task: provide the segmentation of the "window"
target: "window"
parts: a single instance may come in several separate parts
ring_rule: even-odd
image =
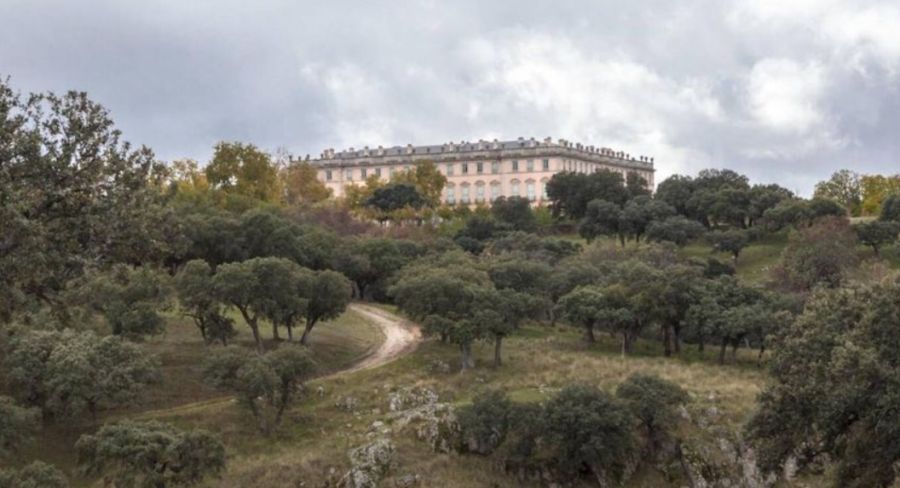
[[[542,168],[544,171],[548,171],[550,168],[550,164],[549,159],[543,159],[542,164]]]
[[[455,196],[455,187],[453,186],[448,186],[445,190],[445,201],[449,204],[455,204],[456,199]]]
[[[478,162],[477,164],[476,162],[476,173],[481,174],[483,173],[483,164],[482,162]]]
[[[500,162],[498,161],[493,161],[491,164],[491,174],[495,174],[499,173],[500,166]]]
[[[389,176],[392,180],[396,172],[396,168],[392,167],[389,170]]]
[[[464,186],[462,187],[461,198],[461,203],[466,204],[470,203],[469,202],[469,188],[468,186]]]
[[[352,181],[353,179],[352,169],[347,169],[345,173],[345,179],[348,181]]]
[[[518,172],[519,168],[518,162],[517,160],[513,160],[512,163],[512,171],[514,172]]]
[[[485,189],[484,185],[477,185],[476,188],[476,201],[480,202],[484,201],[485,195]]]
[[[468,163],[462,163],[462,174],[467,174],[468,172]]]
[[[449,176],[453,176],[454,172],[454,164],[451,163],[446,165],[446,175]]]
[[[536,199],[535,187],[535,183],[532,181],[530,181],[526,183],[526,188],[528,200],[533,201]]]
[[[543,201],[548,199],[547,188],[547,180],[543,180],[541,183],[542,191],[542,197]]]
[[[511,196],[517,197],[520,196],[520,192],[519,183],[518,181],[513,181],[511,184]]]
[[[325,173],[325,177],[326,181],[331,181],[332,179],[332,171],[330,170],[326,170]]]
[[[366,168],[362,168],[360,171],[361,175],[361,179],[365,180],[367,177],[367,170]]]
[[[376,177],[381,178],[382,173],[381,168],[375,168],[374,173]]]
[[[491,186],[491,200],[497,200],[501,195],[501,187],[499,183],[493,183]]]
[[[534,171],[534,161],[532,160],[528,160],[526,164],[527,171],[530,172]]]

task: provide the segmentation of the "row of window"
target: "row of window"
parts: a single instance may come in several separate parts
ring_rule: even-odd
[[[444,191],[444,200],[449,204],[453,204],[457,203],[456,196],[456,187],[452,185],[446,187]],[[536,183],[533,181],[527,181],[525,185],[525,196],[531,201],[536,201]],[[459,203],[466,204],[470,203],[470,185],[462,185],[460,193]],[[492,183],[490,186],[490,200],[494,201],[502,196],[501,187],[500,183]],[[475,202],[485,202],[485,185],[474,185],[475,191]],[[514,181],[510,183],[510,197],[521,197],[520,182]],[[542,187],[542,198],[547,199],[545,183]]]
[[[460,165],[461,174],[470,174],[470,171],[474,169],[474,174],[483,174],[485,170],[485,163],[481,162],[472,163],[464,162],[462,163],[445,163],[445,174],[448,176],[454,176],[456,165]],[[501,161],[492,161],[490,164],[490,172],[495,175],[501,171]],[[525,170],[529,172],[535,171],[535,160],[527,160],[525,163]],[[520,161],[516,160],[511,160],[511,172],[520,172]],[[550,162],[548,158],[541,161],[543,171],[550,171]]]
[[[369,172],[369,168],[359,168],[359,174],[360,180],[364,180],[370,176],[373,175],[379,178],[382,178],[382,168],[377,167],[372,169],[371,173]],[[345,181],[354,181],[354,169],[350,168],[345,170],[344,177]],[[325,169],[325,181],[333,181],[334,177],[334,172],[330,169]],[[388,178],[393,178],[397,171],[397,167],[389,167]],[[408,171],[412,168],[408,165],[403,167],[403,171]]]

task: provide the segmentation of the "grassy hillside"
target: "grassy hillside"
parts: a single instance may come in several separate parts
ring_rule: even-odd
[[[37,459],[54,464],[70,473],[75,486],[89,486],[89,480],[79,479],[73,472],[76,461],[72,447],[81,434],[94,432],[104,422],[124,418],[178,418],[186,413],[206,419],[202,423],[215,432],[229,429],[233,425],[245,424],[247,419],[228,408],[228,397],[204,383],[201,374],[203,360],[213,346],[205,346],[198,331],[189,319],[174,314],[169,316],[166,331],[163,335],[150,339],[143,345],[160,359],[163,382],[149,387],[138,404],[126,408],[105,412],[94,421],[58,424],[44,428],[34,444],[22,450],[17,457],[19,463]],[[321,374],[345,368],[369,354],[383,341],[383,335],[378,328],[350,310],[338,319],[317,325],[311,337],[311,351]],[[238,336],[234,341],[252,350],[254,342],[249,328],[235,315]],[[271,331],[263,329],[263,335],[268,338]]]
[[[371,424],[385,419],[390,392],[414,386],[437,390],[442,400],[459,405],[470,401],[473,395],[484,388],[504,388],[517,401],[541,401],[565,385],[575,382],[591,383],[610,390],[635,371],[650,372],[679,383],[692,394],[691,411],[714,408],[721,412],[721,423],[737,428],[753,410],[755,398],[765,381],[765,374],[756,366],[754,354],[739,355],[736,365],[716,366],[711,350],[706,356],[687,350],[682,358],[664,359],[656,343],[640,342],[633,357],[621,358],[618,341],[604,335],[595,346],[585,347],[577,331],[564,326],[552,327],[533,325],[520,332],[506,344],[505,365],[499,369],[489,367],[492,351],[491,344],[479,344],[475,351],[478,368],[465,374],[456,373],[456,348],[428,340],[415,353],[382,368],[311,382],[309,396],[291,413],[282,432],[271,438],[262,438],[235,404],[216,402],[194,408],[154,412],[148,416],[186,426],[202,426],[222,434],[230,451],[229,469],[223,480],[209,482],[209,486],[247,486],[268,487],[291,486],[316,486],[348,468],[347,450],[368,440]],[[392,477],[418,473],[423,479],[422,486],[518,486],[517,482],[493,468],[489,460],[471,456],[435,454],[406,430],[392,435],[398,450]],[[656,474],[650,471],[639,476],[653,486]],[[433,365],[450,364],[454,372],[441,372]],[[356,404],[351,410],[341,407],[350,397]],[[382,486],[393,486],[390,478]]]

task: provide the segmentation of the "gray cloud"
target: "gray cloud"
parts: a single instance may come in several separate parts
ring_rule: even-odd
[[[653,1],[640,2],[523,0],[518,2],[436,1],[128,1],[0,0],[4,15],[0,38],[0,74],[12,76],[14,86],[24,91],[83,89],[109,108],[130,141],[150,145],[163,160],[189,156],[205,162],[216,140],[247,140],[269,149],[284,146],[298,154],[317,154],[322,148],[486,138],[563,137],[655,156],[660,176],[724,165],[749,174],[756,181],[775,181],[808,195],[814,183],[841,166],[864,172],[898,172],[896,132],[900,126],[900,29],[900,8],[892,1],[809,0]]]

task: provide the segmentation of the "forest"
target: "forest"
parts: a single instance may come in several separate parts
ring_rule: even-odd
[[[796,486],[891,487],[900,455],[900,334],[900,175],[859,175],[845,169],[818,184],[813,198],[803,198],[776,184],[756,183],[727,168],[665,178],[652,192],[637,175],[557,173],[547,185],[547,206],[514,196],[468,207],[440,204],[445,177],[427,160],[385,182],[372,176],[341,199],[333,199],[309,163],[280,149],[270,152],[245,142],[219,142],[208,161],[158,161],[151,149],[126,142],[107,110],[82,92],[21,94],[5,79],[0,87],[0,488],[90,486],[138,487],[213,486]],[[372,321],[373,314],[410,324],[424,339],[377,369],[351,370],[386,339]]]

